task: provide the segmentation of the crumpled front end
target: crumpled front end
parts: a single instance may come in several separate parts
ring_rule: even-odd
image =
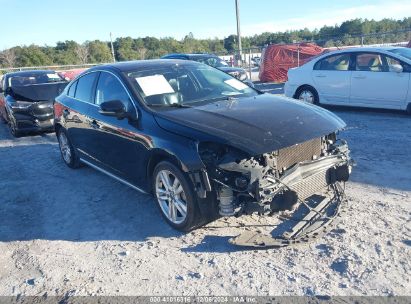
[[[10,106],[15,124],[18,129],[22,131],[34,131],[53,130],[54,126],[53,122],[54,122],[53,106],[52,102],[42,101],[44,102],[24,102],[16,101],[18,102],[11,103]]]
[[[198,148],[201,157],[207,169],[208,176],[211,182],[212,188],[216,191],[219,204],[219,211],[221,216],[237,216],[254,213],[271,215],[285,210],[294,211],[299,205],[304,204],[314,196],[331,197],[341,197],[338,192],[339,184],[347,181],[351,172],[352,164],[347,143],[343,141],[337,141],[335,133],[314,139],[275,151],[268,152],[261,155],[250,156],[234,148],[211,143],[200,143]]]

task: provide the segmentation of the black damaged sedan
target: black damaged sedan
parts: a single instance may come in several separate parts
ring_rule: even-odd
[[[187,231],[200,226],[220,216],[236,216],[256,212],[261,215],[271,215],[284,210],[295,210],[300,205],[307,205],[312,197],[321,197],[316,206],[311,206],[319,215],[326,205],[332,202],[339,204],[342,200],[340,183],[345,182],[349,177],[351,165],[347,144],[336,137],[337,131],[345,127],[345,123],[335,115],[321,108],[301,102],[259,92],[227,74],[204,64],[179,60],[151,60],[119,63],[95,67],[76,78],[55,101],[55,127],[63,160],[70,168],[77,168],[82,162],[137,190],[153,194],[166,221],[176,229]]]
[[[53,101],[63,90],[68,82],[59,76],[56,72],[48,70],[37,70],[35,71],[24,71],[5,74],[0,85],[0,118],[9,125],[12,135],[16,137],[29,132],[54,131]]]

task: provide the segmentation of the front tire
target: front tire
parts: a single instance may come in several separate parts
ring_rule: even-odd
[[[312,104],[319,104],[319,99],[317,91],[313,88],[309,86],[304,86],[300,88],[299,88],[296,93],[295,95],[295,99],[301,100]]]
[[[15,121],[9,117],[8,124],[10,132],[13,137],[17,138],[21,136],[21,132],[19,131]]]
[[[197,197],[189,179],[187,177],[179,168],[169,162],[165,161],[158,164],[155,168],[152,177],[152,183],[153,193],[156,199],[158,206],[163,217],[169,225],[178,230],[186,232],[191,230],[201,225],[202,221],[198,205]]]
[[[65,130],[63,128],[59,128],[57,131],[57,136],[60,150],[63,160],[67,166],[74,169],[80,167],[80,162],[75,150],[70,141]]]

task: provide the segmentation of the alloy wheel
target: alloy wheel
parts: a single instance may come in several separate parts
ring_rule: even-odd
[[[162,170],[157,173],[155,183],[155,187],[156,197],[159,203],[161,210],[168,220],[175,224],[180,224],[184,222],[187,217],[187,199],[182,185],[179,179],[171,172],[167,170]]]
[[[60,132],[58,137],[59,141],[60,150],[63,158],[65,162],[69,164],[70,163],[72,159],[72,155],[69,143],[67,137],[64,132]]]
[[[315,97],[313,93],[309,90],[302,90],[299,96],[299,100],[302,100],[309,103],[314,103],[315,99]]]

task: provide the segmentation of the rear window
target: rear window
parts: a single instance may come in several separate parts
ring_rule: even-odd
[[[97,74],[97,73],[93,72],[95,73],[90,73],[83,76],[77,80],[77,85],[75,94],[75,98],[82,101],[86,102],[93,103],[93,94],[94,86]]]
[[[68,91],[68,94],[66,94],[70,97],[75,97],[75,94],[78,81],[75,81],[70,87]]]
[[[39,73],[27,74],[9,77],[9,86],[14,87],[19,86],[23,86],[40,84],[44,84],[58,82],[64,82],[65,80],[56,73],[54,72],[47,72],[43,73]]]

